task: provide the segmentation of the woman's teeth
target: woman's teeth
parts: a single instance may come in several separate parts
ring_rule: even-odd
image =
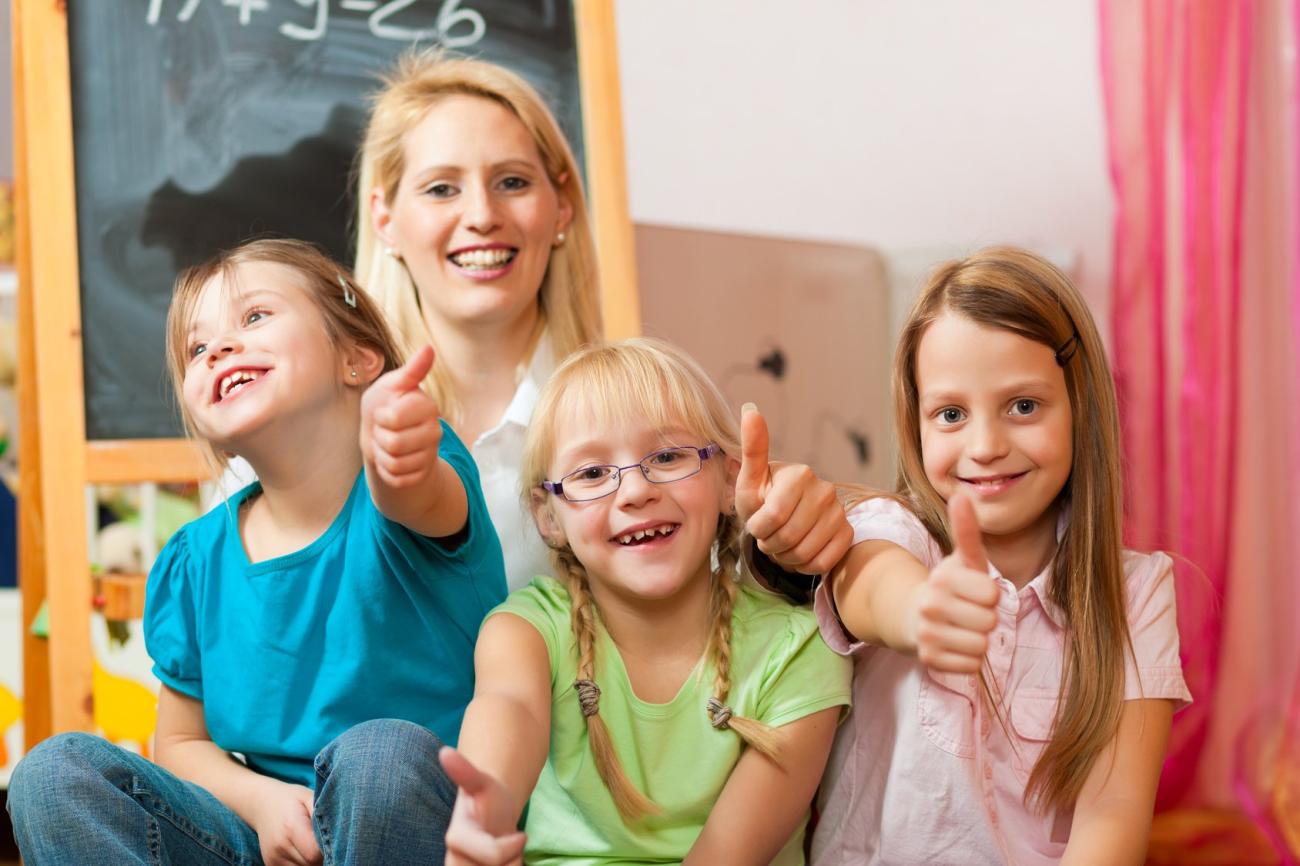
[[[623,545],[628,545],[646,538],[652,538],[656,536],[669,536],[675,531],[676,525],[665,525],[636,531],[619,536],[617,540]]]
[[[510,249],[477,249],[452,254],[450,257],[454,264],[459,267],[472,270],[484,270],[500,268],[512,261],[518,250]]]

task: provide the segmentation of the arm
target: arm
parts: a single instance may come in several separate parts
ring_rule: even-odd
[[[437,454],[442,435],[437,403],[419,388],[433,361],[432,348],[424,347],[404,365],[379,377],[362,396],[360,441],[369,489],[377,508],[386,517],[419,534],[435,538],[451,537],[463,528],[468,516],[468,499],[463,483],[453,467]]]
[[[448,864],[502,864],[518,862],[523,837],[515,832],[520,815],[546,761],[549,748],[551,715],[551,676],[549,654],[543,638],[530,623],[512,614],[498,614],[487,619],[480,632],[475,651],[476,684],[474,697],[466,710],[458,752],[444,749],[443,764],[460,789],[447,834]]]
[[[767,865],[787,843],[805,817],[827,761],[841,707],[830,707],[782,726],[782,764],[778,765],[752,748],[745,749],[731,774],[700,835],[692,847],[683,866],[721,863]]]
[[[1099,863],[1140,865],[1145,862],[1157,786],[1166,750],[1173,712],[1173,702],[1161,699],[1125,700],[1115,737],[1100,754],[1089,773],[1076,803],[1070,837],[1061,866]]]
[[[310,789],[261,775],[238,762],[209,738],[201,702],[163,685],[160,690],[155,743],[157,764],[178,776],[201,786],[230,808],[256,831],[263,858],[269,866],[320,863],[322,855],[317,845],[312,824],[313,793]]]
[[[948,506],[954,541],[954,551],[930,571],[909,552],[891,542],[875,540],[858,543],[831,575],[831,589],[841,623],[859,641],[882,644],[900,652],[916,655],[922,663],[935,670],[958,673],[978,672],[987,648],[987,635],[995,626],[999,588],[990,578],[981,536],[970,501],[955,495]]]

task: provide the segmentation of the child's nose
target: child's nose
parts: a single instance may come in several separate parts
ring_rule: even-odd
[[[987,419],[971,424],[972,436],[969,449],[971,458],[981,462],[989,462],[1004,456],[1007,452],[1007,440],[1001,424],[995,419]]]
[[[647,480],[644,474],[638,466],[622,471],[617,496],[619,506],[632,507],[640,505],[658,498],[658,490],[656,485]]]
[[[210,366],[240,349],[239,340],[232,334],[221,336],[212,342],[207,352],[208,360]]]

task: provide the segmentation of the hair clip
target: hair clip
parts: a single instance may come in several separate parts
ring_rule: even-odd
[[[345,277],[341,274],[338,274],[338,281],[343,290],[344,301],[349,306],[355,309],[357,306],[357,300],[356,295],[351,289]]]
[[[1070,338],[1057,349],[1055,353],[1055,359],[1058,365],[1062,367],[1073,357],[1077,350],[1079,345],[1079,335],[1076,330]]]

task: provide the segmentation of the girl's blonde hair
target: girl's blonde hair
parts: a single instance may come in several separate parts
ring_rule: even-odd
[[[423,315],[419,292],[402,260],[385,253],[371,221],[368,205],[372,190],[379,189],[389,206],[393,206],[405,168],[405,138],[443,98],[458,95],[476,96],[499,104],[516,116],[532,136],[551,184],[572,206],[572,218],[563,243],[553,249],[538,295],[539,310],[556,358],[563,358],[580,346],[598,339],[603,331],[595,252],[579,167],[560,128],[537,91],[520,76],[492,63],[426,50],[404,55],[373,99],[373,107],[357,167],[358,187],[357,252],[355,272],[379,303],[407,354],[433,340]],[[454,427],[460,421],[463,395],[455,393],[444,365],[434,365],[425,384]],[[521,375],[530,358],[526,357],[521,365]]]
[[[378,305],[356,284],[345,268],[308,242],[289,239],[258,239],[219,253],[206,261],[182,271],[175,281],[166,324],[166,351],[169,373],[187,435],[204,444],[205,457],[215,477],[227,466],[228,458],[197,432],[183,395],[184,376],[188,365],[187,344],[195,310],[203,290],[213,279],[220,278],[226,289],[237,286],[238,270],[242,265],[253,263],[277,264],[293,272],[302,288],[321,314],[322,326],[334,346],[341,351],[353,345],[373,349],[383,358],[383,372],[402,366],[403,361]]]
[[[542,392],[526,437],[521,472],[522,493],[527,504],[547,495],[541,487],[556,449],[555,419],[580,413],[598,427],[613,427],[626,423],[645,424],[656,430],[686,429],[699,437],[698,447],[715,442],[726,456],[739,457],[739,429],[720,392],[694,360],[675,347],[658,340],[639,338],[582,348],[561,364]],[[734,513],[719,514],[715,543],[716,566],[711,575],[711,622],[707,653],[715,671],[713,699],[706,711],[715,727],[730,727],[747,743],[772,759],[778,759],[780,738],[776,731],[763,723],[733,715],[725,703],[730,690],[732,614],[737,592],[737,568],[740,556],[741,526]],[[587,572],[569,546],[552,547],[552,564],[566,584],[572,600],[571,624],[577,645],[579,686],[595,681],[596,643],[599,615],[590,593]],[[584,698],[588,735],[598,771],[622,816],[629,821],[658,812],[657,807],[628,780],[593,700],[589,705]]]
[[[945,503],[926,478],[921,448],[916,362],[919,345],[931,322],[948,312],[987,327],[1008,331],[1053,349],[1062,368],[1072,413],[1073,464],[1058,504],[1071,509],[1071,518],[1053,557],[1049,596],[1065,617],[1065,659],[1058,708],[1050,741],[1031,772],[1024,798],[1042,811],[1070,809],[1093,765],[1117,729],[1123,699],[1126,649],[1131,653],[1122,562],[1122,490],[1118,416],[1114,385],[1101,340],[1085,301],[1065,274],[1042,258],[1019,248],[989,248],[940,267],[922,290],[901,332],[893,375],[896,433],[899,449],[897,489],[901,499],[913,509],[946,555],[953,550]]]

